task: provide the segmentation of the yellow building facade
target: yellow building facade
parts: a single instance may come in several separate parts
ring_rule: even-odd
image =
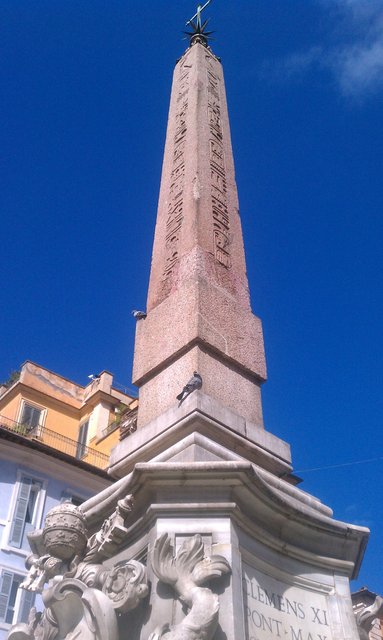
[[[92,378],[87,386],[82,386],[30,361],[26,361],[21,367],[19,375],[14,376],[11,382],[0,387],[0,427],[16,433],[26,438],[36,440],[48,447],[102,469],[108,468],[110,451],[118,442],[124,430],[134,430],[137,404],[137,399],[130,395],[113,387],[113,375],[105,370]]]
[[[89,384],[82,386],[30,361],[26,361],[19,372],[12,374],[8,381],[0,386],[0,640],[5,640],[11,625],[20,622],[27,622],[30,610],[34,606],[35,594],[18,588],[27,573],[26,561],[30,552],[28,536],[33,530],[41,528],[48,512],[63,501],[78,505],[112,484],[113,479],[108,473],[110,451],[120,440],[136,428],[137,399],[113,386],[113,376],[106,370],[96,376],[90,376]]]

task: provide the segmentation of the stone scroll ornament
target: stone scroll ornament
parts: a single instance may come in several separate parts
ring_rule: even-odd
[[[196,535],[183,543],[176,556],[168,534],[163,534],[155,543],[151,558],[152,569],[161,582],[171,585],[176,592],[179,599],[189,610],[182,622],[173,626],[168,623],[159,627],[150,635],[149,640],[211,640],[216,630],[218,624],[219,606],[218,596],[209,588],[201,586],[212,579],[218,578],[230,572],[229,562],[222,556],[218,555],[206,556],[203,543],[200,535]]]
[[[369,640],[374,621],[378,618],[382,619],[383,615],[383,597],[377,596],[374,602],[371,606],[367,607],[362,610],[356,615],[356,619],[359,635],[361,640]]]
[[[148,592],[146,569],[141,563],[133,560],[120,562],[110,568],[103,565],[104,560],[112,557],[127,534],[125,521],[133,507],[132,496],[128,496],[118,502],[114,513],[105,521],[98,532],[89,537],[84,516],[80,508],[68,503],[62,503],[48,512],[43,529],[35,531],[28,535],[32,552],[26,562],[29,572],[21,586],[25,590],[40,592],[46,609],[41,613],[32,608],[28,623],[15,624],[9,632],[8,640],[73,640],[77,638],[84,640],[118,640],[117,615],[135,609]]]

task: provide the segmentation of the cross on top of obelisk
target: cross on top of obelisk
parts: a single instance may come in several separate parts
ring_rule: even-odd
[[[207,0],[207,1],[203,6],[199,4],[196,12],[186,23],[186,27],[190,25],[193,30],[192,32],[184,32],[189,39],[190,46],[194,45],[197,42],[206,46],[210,37],[213,32],[205,30],[209,19],[206,19],[202,24],[201,18],[201,14],[204,9],[210,4],[211,0]]]

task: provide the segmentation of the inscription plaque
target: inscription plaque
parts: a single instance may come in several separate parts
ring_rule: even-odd
[[[330,618],[326,594],[297,585],[293,585],[271,577],[244,563],[243,571],[244,605],[246,636],[247,640],[275,640],[279,639],[290,640],[333,640],[330,625]]]

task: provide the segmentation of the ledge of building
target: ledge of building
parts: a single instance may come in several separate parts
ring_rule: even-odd
[[[156,518],[165,518],[169,523],[180,518],[230,518],[247,539],[257,541],[270,548],[302,563],[353,578],[357,576],[369,535],[369,529],[338,521],[331,517],[331,510],[314,497],[276,477],[252,463],[238,460],[234,461],[174,462],[152,462],[136,464],[133,471],[100,494],[84,503],[82,507],[89,526],[94,528],[114,510],[117,500],[129,493],[134,494],[135,506],[129,520],[127,538],[133,543],[143,537]]]
[[[157,418],[127,437],[112,450],[109,471],[115,477],[120,477],[130,472],[136,463],[162,459],[171,460],[175,459],[194,460],[248,460],[278,476],[288,476],[292,470],[290,448],[288,444],[272,434],[246,420],[201,391],[191,393],[180,406],[176,405]],[[192,450],[186,438],[195,432],[206,439]]]

